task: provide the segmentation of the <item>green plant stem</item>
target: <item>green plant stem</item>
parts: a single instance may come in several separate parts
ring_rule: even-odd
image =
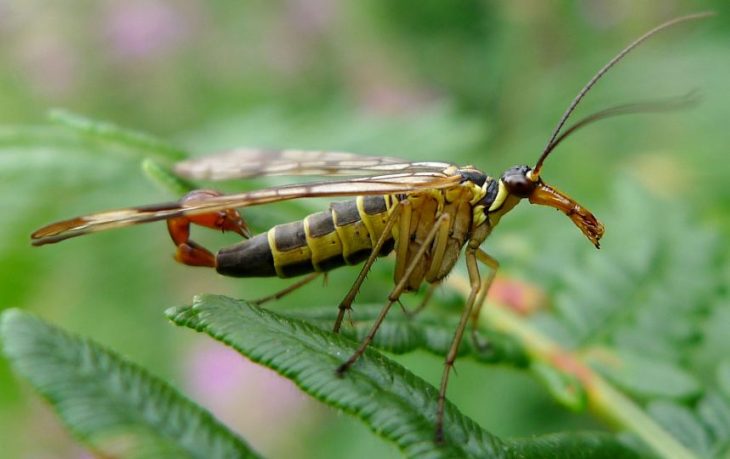
[[[480,320],[496,330],[517,338],[522,344],[531,361],[539,361],[551,366],[557,370],[574,375],[581,381],[587,394],[589,408],[599,416],[616,425],[637,435],[661,457],[669,459],[695,459],[697,456],[680,443],[647,415],[640,407],[614,387],[586,363],[580,354],[564,348],[537,330],[520,317],[505,307],[489,304],[482,309]],[[447,281],[450,286],[465,295],[469,293],[469,281],[461,275],[452,275]]]
[[[137,131],[121,127],[113,123],[91,119],[69,111],[60,109],[53,109],[47,114],[50,121],[73,130],[88,137],[97,138],[113,142],[146,152],[162,160],[177,161],[186,158],[187,154],[184,150],[161,139],[141,131]]]
[[[169,168],[152,158],[145,158],[141,164],[142,172],[162,189],[176,196],[181,196],[196,188],[195,184],[181,178],[173,173]]]

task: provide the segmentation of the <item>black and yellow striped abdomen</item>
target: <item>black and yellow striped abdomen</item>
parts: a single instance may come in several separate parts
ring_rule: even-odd
[[[275,276],[286,278],[317,271],[327,271],[346,264],[351,265],[360,263],[369,256],[378,239],[382,235],[388,216],[389,209],[384,196],[360,196],[354,200],[332,203],[329,210],[309,215],[303,220],[280,225],[239,244],[222,250],[217,255],[217,271],[224,275],[238,277],[266,277]],[[393,248],[393,236],[388,234],[388,239],[379,255],[387,255]]]

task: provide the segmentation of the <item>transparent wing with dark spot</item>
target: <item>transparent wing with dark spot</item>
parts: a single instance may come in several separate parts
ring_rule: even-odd
[[[452,173],[453,168],[445,171],[433,172],[416,172],[392,174],[377,176],[266,188],[249,192],[205,198],[196,201],[187,200],[183,203],[177,202],[107,211],[71,219],[51,224],[38,230],[31,235],[33,245],[43,245],[94,232],[137,224],[168,219],[186,215],[203,214],[233,208],[247,207],[274,202],[303,198],[411,193],[419,190],[445,188],[460,183],[461,177]]]
[[[340,175],[361,176],[373,174],[380,174],[414,172],[439,172],[452,165],[448,163],[438,162],[410,162],[402,159],[390,157],[367,156],[343,152],[292,150],[272,150],[249,148],[239,148],[211,155],[190,159],[176,164],[174,168],[176,173],[186,178],[218,181],[263,176],[290,176],[313,175],[325,176]]]

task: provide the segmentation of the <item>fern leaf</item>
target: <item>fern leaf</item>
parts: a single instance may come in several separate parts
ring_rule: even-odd
[[[98,454],[109,457],[154,458],[211,458],[256,457],[255,453],[236,435],[228,430],[205,411],[180,395],[172,388],[140,368],[92,342],[73,337],[27,313],[12,309],[4,312],[0,318],[0,330],[4,351],[18,373],[23,376],[50,402],[71,431]]]
[[[291,380],[306,392],[329,405],[343,410],[361,419],[375,433],[395,443],[407,457],[450,458],[454,457],[473,458],[548,457],[619,457],[633,457],[635,453],[607,434],[587,434],[544,437],[514,441],[503,441],[490,434],[447,402],[445,417],[444,446],[434,443],[434,424],[438,390],[373,349],[368,349],[358,363],[343,377],[337,377],[335,370],[355,349],[358,344],[344,337],[323,331],[308,323],[222,296],[204,295],[196,298],[193,305],[168,310],[167,315],[174,323],[203,332],[231,346],[247,357],[276,371]]]

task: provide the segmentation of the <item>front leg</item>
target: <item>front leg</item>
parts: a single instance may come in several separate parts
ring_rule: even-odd
[[[480,342],[477,332],[480,313],[486,299],[487,294],[499,268],[499,262],[491,256],[479,248],[476,253],[477,259],[489,269],[489,274],[483,280],[471,316],[471,336],[472,342],[478,351],[485,351],[489,349],[489,343]]]
[[[481,283],[480,276],[477,264],[477,254],[479,249],[471,246],[471,241],[465,254],[471,289],[463,310],[450,347],[445,360],[439,392],[437,410],[435,432],[435,439],[438,444],[443,443],[443,422],[447,387],[451,368],[453,367],[462,339],[468,321],[471,316],[476,297],[481,287]]]

